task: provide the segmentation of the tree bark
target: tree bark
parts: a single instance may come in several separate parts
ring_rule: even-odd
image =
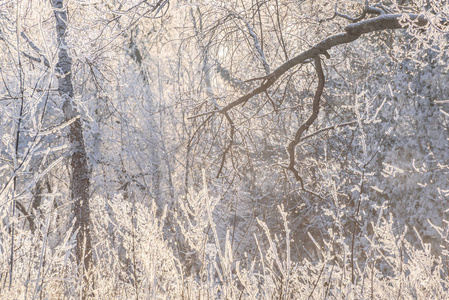
[[[87,275],[92,265],[92,246],[90,231],[90,215],[89,200],[90,178],[86,149],[83,136],[83,130],[81,120],[78,112],[73,103],[74,91],[71,74],[72,61],[69,55],[66,42],[67,23],[68,21],[66,8],[62,0],[52,0],[53,7],[56,21],[56,30],[58,46],[58,62],[56,66],[56,70],[58,75],[58,91],[62,100],[62,105],[65,121],[75,120],[70,126],[68,136],[71,148],[71,182],[70,186],[71,192],[71,198],[73,202],[73,212],[75,219],[75,230],[77,230],[76,248],[75,252],[80,274],[83,278],[84,283],[84,287],[82,291],[82,298],[85,298],[88,287]]]

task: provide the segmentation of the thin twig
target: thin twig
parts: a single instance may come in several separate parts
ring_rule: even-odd
[[[224,166],[227,153],[231,150],[233,143],[234,136],[235,132],[235,128],[234,124],[232,120],[227,112],[224,113],[224,114],[227,120],[231,127],[230,136],[230,141],[224,152],[222,156],[222,161],[218,172],[216,176],[216,178],[219,178],[220,175]]]
[[[320,129],[312,133],[301,138],[300,141],[301,142],[314,136],[326,131],[331,130],[333,130],[342,127],[356,125],[357,123],[357,121],[354,121],[350,122],[344,123]]]

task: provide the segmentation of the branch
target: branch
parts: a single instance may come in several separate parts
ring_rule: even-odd
[[[331,126],[329,127],[323,128],[316,131],[301,138],[300,141],[301,142],[312,137],[321,133],[325,131],[332,130],[336,129],[337,128],[348,126],[352,126],[357,124],[357,121],[351,121],[353,122],[349,122]]]
[[[230,137],[230,141],[223,154],[221,164],[218,172],[216,176],[216,178],[219,178],[225,163],[227,153],[231,150],[234,140],[235,128],[234,124],[232,120],[227,112],[224,113],[224,114],[231,127]]]
[[[296,132],[294,140],[289,143],[287,149],[290,159],[287,169],[293,172],[296,180],[300,183],[302,190],[306,191],[319,197],[317,194],[305,188],[303,180],[299,173],[295,167],[295,149],[301,138],[303,134],[316,119],[318,115],[320,106],[320,99],[324,89],[325,79],[321,63],[321,60],[318,55],[314,57],[315,65],[316,70],[319,82],[314,96],[313,103],[313,108],[312,113],[306,122],[301,125]]]
[[[221,113],[225,113],[231,109],[246,102],[253,97],[264,92],[275,83],[278,78],[297,65],[315,57],[316,56],[322,54],[327,56],[330,49],[336,46],[352,42],[358,39],[361,35],[377,31],[392,29],[398,29],[405,28],[400,21],[403,15],[399,14],[384,14],[374,18],[351,24],[345,27],[345,32],[331,36],[323,40],[319,43],[286,62],[280,66],[270,74],[259,78],[263,80],[260,86],[227,105],[220,110]],[[414,14],[409,14],[408,17],[413,21],[417,21],[417,26],[425,26],[428,22],[425,17]]]
[[[231,125],[231,140],[223,155],[222,162],[217,177],[218,177],[222,170],[227,152],[229,152],[233,142],[232,138],[234,134],[234,126],[228,115],[228,111],[240,105],[245,104],[248,100],[257,95],[265,92],[283,75],[288,71],[299,64],[307,62],[312,59],[315,61],[315,66],[319,82],[313,100],[313,109],[312,113],[305,123],[302,124],[296,132],[294,140],[290,142],[287,147],[287,151],[289,155],[289,164],[286,168],[293,172],[296,180],[300,183],[302,190],[320,198],[321,196],[305,187],[303,180],[295,166],[295,150],[303,134],[313,123],[318,116],[320,103],[320,99],[324,89],[325,79],[321,63],[320,54],[330,58],[328,51],[332,48],[339,45],[350,43],[358,39],[361,35],[377,31],[392,29],[399,29],[407,27],[402,22],[404,15],[400,14],[385,14],[380,10],[370,7],[366,7],[363,17],[367,14],[379,14],[378,17],[360,21],[359,18],[352,20],[355,22],[345,27],[345,32],[330,36],[302,53],[284,63],[271,73],[265,76],[249,80],[251,81],[262,80],[260,86],[225,106],[221,110],[215,111],[225,115]],[[407,14],[407,19],[413,21],[418,26],[424,26],[428,24],[428,20],[423,15]]]
[[[27,58],[39,63],[43,62],[46,67],[49,68],[51,67],[49,62],[46,56],[42,54],[42,52],[29,38],[23,31],[21,34],[22,37],[26,42],[39,56],[40,57],[36,57],[25,52],[26,51],[19,50],[19,48],[9,42],[9,41],[5,39],[1,30],[0,31],[0,40],[5,42],[17,51]]]
[[[249,33],[253,39],[254,41],[254,46],[256,49],[259,57],[267,74],[271,73],[270,72],[270,68],[266,60],[266,58],[263,49],[262,51],[261,43],[259,39],[249,23],[244,17],[238,14],[231,12],[230,13],[230,14],[238,19],[242,20],[245,24],[247,28]]]
[[[39,63],[43,61],[44,65],[49,68],[51,67],[49,62],[45,55],[43,55],[41,49],[36,46],[33,42],[25,33],[26,32],[21,32],[21,36],[34,51],[39,54],[39,57],[37,58],[30,55],[24,52],[22,52],[23,55],[30,59]]]
[[[339,12],[338,11],[338,1],[336,2],[335,7],[335,16],[338,16],[346,19],[349,20],[354,23],[363,20],[366,16],[368,14],[381,15],[385,13],[382,9],[371,6],[369,6],[369,1],[367,0],[365,2],[365,7],[363,10],[362,14],[358,17],[352,17]]]
[[[32,215],[30,215],[24,206],[18,201],[16,201],[16,206],[19,210],[25,217],[26,219],[29,223],[30,229],[33,234],[34,234],[35,230],[36,230],[36,226]]]

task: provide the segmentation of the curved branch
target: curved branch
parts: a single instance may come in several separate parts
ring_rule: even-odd
[[[312,59],[315,61],[315,66],[319,81],[313,101],[313,112],[306,122],[300,126],[296,133],[293,141],[291,141],[287,147],[287,151],[290,157],[287,169],[293,172],[296,180],[300,183],[302,190],[322,198],[316,193],[305,188],[303,180],[295,166],[295,149],[303,134],[316,119],[319,112],[319,104],[322,93],[324,89],[325,80],[320,57],[320,53],[330,59],[329,50],[336,46],[352,42],[358,39],[361,35],[377,31],[392,29],[399,29],[407,27],[401,21],[405,16],[401,14],[384,14],[378,10],[367,7],[364,13],[381,14],[377,17],[361,21],[356,19],[357,22],[350,24],[345,27],[345,32],[333,35],[323,40],[312,47],[284,63],[271,73],[265,76],[249,80],[251,81],[262,80],[261,85],[215,112],[224,114],[231,125],[231,142],[225,150],[217,177],[218,177],[222,170],[226,155],[232,146],[232,139],[234,132],[233,124],[228,115],[228,111],[235,107],[244,104],[250,99],[258,94],[266,92],[278,79],[288,71],[299,64],[307,62]],[[423,15],[407,14],[407,19],[412,21],[418,26],[424,26],[428,24],[428,20]]]
[[[315,195],[318,196],[315,192],[310,191],[305,188],[303,180],[299,173],[295,167],[295,150],[297,145],[300,141],[303,134],[314,122],[318,116],[319,111],[320,107],[320,100],[324,89],[325,81],[324,73],[322,68],[321,61],[318,55],[314,57],[315,65],[316,70],[318,78],[318,83],[313,100],[313,108],[312,113],[305,123],[300,126],[296,132],[294,140],[290,142],[287,148],[287,151],[289,155],[289,164],[287,169],[293,172],[296,180],[300,183],[302,190],[306,191]]]
[[[264,92],[276,82],[276,80],[292,68],[318,55],[322,54],[328,56],[328,50],[336,46],[352,42],[358,39],[361,35],[377,31],[392,29],[398,29],[405,28],[400,21],[403,15],[399,14],[384,14],[375,18],[369,19],[348,25],[345,28],[345,32],[331,36],[323,40],[319,43],[286,62],[280,66],[270,74],[259,78],[263,80],[261,85],[255,89],[223,107],[219,112],[224,113],[237,106],[246,103],[248,100],[257,95]],[[416,25],[421,26],[428,24],[428,20],[423,15],[408,14],[409,19],[416,22]]]

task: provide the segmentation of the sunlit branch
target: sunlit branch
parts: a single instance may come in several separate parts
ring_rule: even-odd
[[[262,80],[262,84],[260,86],[230,103],[221,109],[220,112],[224,113],[237,106],[246,102],[253,97],[264,92],[276,82],[281,76],[294,67],[318,55],[322,54],[329,58],[328,50],[336,46],[352,42],[358,39],[361,35],[377,31],[392,29],[398,29],[405,28],[403,24],[400,21],[403,16],[402,14],[392,14],[388,15],[381,15],[375,18],[365,20],[345,26],[345,32],[331,36],[323,40],[319,43],[286,62],[280,66],[270,74],[266,76],[260,77],[250,81]],[[408,17],[410,20],[415,21],[417,26],[423,26],[429,23],[424,16],[409,14]]]

